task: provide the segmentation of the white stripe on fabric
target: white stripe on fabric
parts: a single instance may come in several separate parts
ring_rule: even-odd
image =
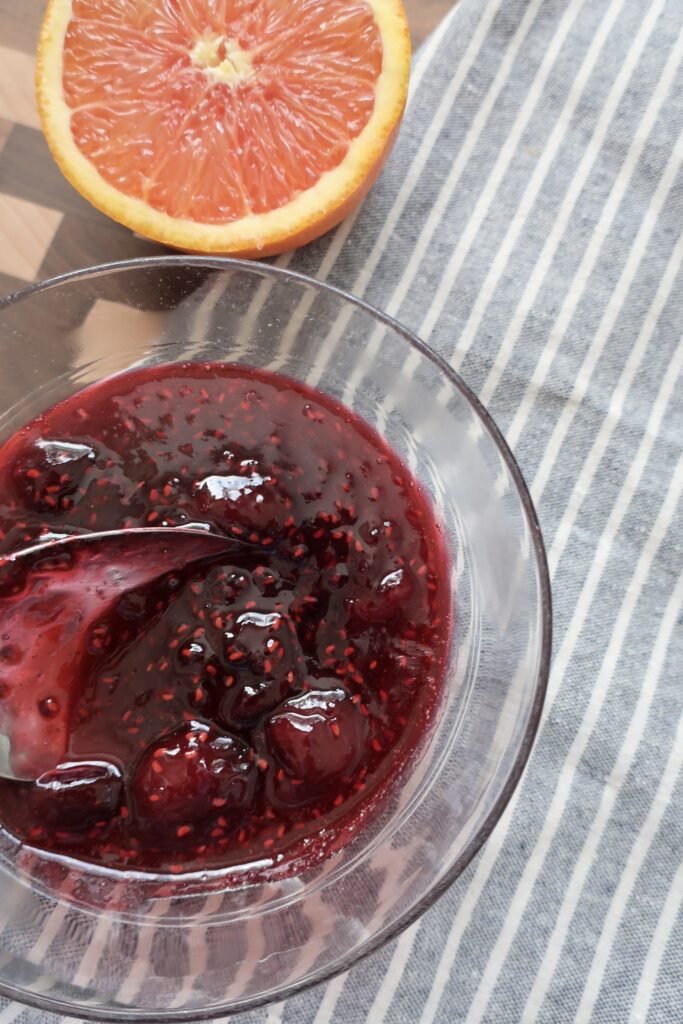
[[[465,227],[450,257],[428,310],[422,321],[420,333],[427,338],[431,334],[449,298],[456,279],[489,211],[529,124],[562,48],[583,6],[583,0],[574,0],[568,3],[537,72],[509,133],[500,147],[499,154]]]
[[[393,316],[399,312],[402,303],[427,252],[432,238],[442,223],[445,212],[449,205],[458,183],[481,136],[496,103],[507,82],[517,57],[536,16],[544,0],[530,0],[512,38],[500,66],[485,98],[478,109],[460,149],[432,207],[423,225],[412,253],[386,307],[386,311]],[[350,402],[365,372],[361,364],[356,372],[351,376],[346,392],[345,399]],[[381,329],[374,332],[367,347],[368,355],[371,359],[377,352],[385,331]],[[409,356],[406,365],[411,363]]]
[[[19,1019],[21,1016],[31,1012],[27,1005],[10,1002],[0,1014],[0,1024],[11,1024]],[[57,980],[53,977],[49,975],[43,975],[31,984],[31,992],[37,995],[42,994],[49,995],[55,988],[58,984]],[[58,1020],[62,1024],[62,1018],[52,1018],[52,1020]],[[34,1023],[28,1018],[30,1024]]]
[[[676,383],[677,370],[674,364],[665,378],[655,400],[640,444],[595,549],[595,557],[575,604],[574,611],[553,666],[543,717],[545,722],[552,709],[590,607],[595,597],[615,539],[638,486],[658,434]],[[506,811],[480,854],[477,867],[454,919],[421,1019],[419,1024],[430,1024],[434,1021],[442,995],[451,973],[464,932],[470,921],[480,895],[492,872],[503,846],[514,816],[515,809],[523,791],[523,783],[517,789]],[[678,360],[680,365],[683,352],[679,347]]]
[[[27,959],[35,963],[41,963],[51,944],[56,937],[67,916],[68,908],[65,903],[59,903],[50,914],[38,938],[27,954]]]
[[[266,1020],[266,1024],[282,1024],[282,1016],[285,1005],[284,1000],[268,1007],[268,1012]]]
[[[255,326],[265,303],[273,288],[273,280],[265,276],[260,283],[248,308],[244,318],[242,329],[242,334],[253,336]],[[275,265],[282,269],[286,269],[294,256],[295,252],[283,253],[275,259]],[[219,280],[220,294],[224,294],[224,287]]]
[[[434,146],[446,123],[456,100],[481,50],[495,17],[504,5],[504,0],[495,0],[487,5],[474,34],[437,109],[423,140],[412,162],[402,186],[378,234],[368,258],[358,275],[353,290],[355,295],[363,295],[381,259],[385,254],[399,220],[407,205],[417,184],[422,180],[423,173]],[[493,91],[497,97],[504,80],[497,86],[502,70],[498,74],[482,106],[486,104]],[[471,148],[477,143],[481,128],[473,124],[470,130],[474,132]],[[441,41],[443,29],[439,27],[434,34]],[[451,17],[457,17],[457,7]],[[469,133],[465,145],[469,143]]]
[[[348,972],[338,976],[328,983],[325,990],[324,995],[312,1024],[328,1024],[332,1021],[334,1012],[349,974]]]
[[[595,336],[584,361],[577,373],[568,401],[564,406],[535,475],[533,497],[538,502],[544,491],[561,448],[580,405],[586,395],[596,366],[616,325],[622,307],[635,280],[657,226],[665,203],[675,182],[683,160],[683,137],[673,151],[637,234],[618,282],[613,291]],[[683,32],[680,40],[683,45]]]
[[[683,769],[683,715],[679,721],[677,733],[660,782],[653,796],[648,815],[637,835],[626,865],[614,893],[596,949],[577,1015],[577,1019],[589,1020],[595,1005],[615,937],[636,884],[639,873],[650,850],[669,804],[675,786]]]
[[[555,122],[552,131],[530,178],[524,193],[503,240],[498,248],[490,269],[479,291],[467,321],[451,358],[451,363],[457,370],[476,336],[487,308],[536,202],[548,172],[564,140],[577,108],[611,31],[627,0],[620,0],[608,7],[569,91],[566,101]]]
[[[548,552],[548,558],[551,575],[554,575],[582,503],[588,492],[596,473],[607,450],[615,429],[621,418],[628,393],[645,357],[659,320],[674,287],[683,262],[683,236],[679,236],[652,303],[644,318],[637,338],[611,397],[609,408],[575,484]]]
[[[664,539],[683,487],[683,457],[673,476],[665,498],[653,527],[648,536],[628,585],[594,686],[580,725],[560,771],[542,829],[528,858],[520,879],[510,900],[510,907],[491,952],[470,1008],[465,1024],[480,1020],[485,1013],[495,985],[518,929],[531,894],[545,863],[552,842],[560,825],[579,765],[595,729],[625,642],[637,601],[648,578],[652,564]],[[668,379],[674,381],[679,376],[683,357],[683,347],[678,347],[678,366]],[[556,696],[564,673],[557,663],[554,671]],[[565,643],[570,636],[572,649],[578,637],[578,631],[567,631]],[[579,606],[585,611],[579,618],[583,620],[590,604],[579,598]],[[598,563],[601,552],[597,553],[594,565]]]
[[[416,187],[421,181],[429,158],[451,112],[454,104],[479,54],[496,15],[505,0],[493,0],[487,6],[448,87],[436,109],[422,141],[414,156],[400,189],[378,233],[369,255],[357,276],[352,288],[353,295],[363,297],[372,277],[391,242],[396,227],[409,202]],[[313,387],[319,382],[324,367],[331,357],[352,315],[350,308],[340,314],[322,346],[322,356],[318,363],[318,367],[308,378],[308,383]],[[457,7],[451,17],[457,17]],[[392,313],[389,306],[387,312]]]
[[[26,890],[21,886],[15,886],[10,890],[10,894],[5,895],[5,900],[2,907],[2,917],[0,920],[0,939],[4,935],[15,913],[26,898]],[[0,967],[3,963],[4,954],[0,952]],[[12,959],[11,954],[7,959]]]
[[[202,976],[207,969],[209,953],[206,936],[206,924],[213,914],[220,911],[223,900],[222,894],[214,893],[205,898],[204,904],[200,912],[186,922],[189,927],[189,934],[185,941],[188,957],[188,969],[186,974],[177,978],[178,990],[172,1001],[168,1003],[168,1009],[183,1008],[191,998],[195,988],[196,979]]]
[[[578,905],[614,808],[636,759],[642,739],[649,724],[648,720],[683,600],[683,574],[669,600],[660,624],[640,691],[629,725],[613,767],[605,782],[599,806],[567,885],[552,934],[545,944],[546,949],[523,1013],[525,1024],[536,1021],[560,959]],[[630,894],[621,891],[628,873],[628,865],[612,900],[603,932],[595,953],[584,1000],[588,999],[589,988],[597,996],[601,974],[607,964],[610,941],[606,936],[614,937]],[[593,1007],[582,1003],[583,1015],[579,1010],[578,1019],[589,1019]],[[596,685],[600,687],[603,682],[601,673]],[[609,673],[616,667],[615,663],[609,666]],[[648,834],[654,838],[655,828]]]
[[[156,929],[153,925],[149,925],[140,929],[136,952],[136,961],[133,967],[122,983],[117,993],[117,1001],[124,1004],[132,1003],[144,983],[151,966],[150,959]],[[162,899],[154,906],[154,916],[163,917],[171,905],[170,899]]]
[[[431,987],[418,1024],[433,1024],[436,1020],[442,997],[450,979],[464,933],[495,861],[514,814],[514,810],[519,799],[520,787],[518,786],[504,813],[479,854],[474,874],[465,891],[459,907],[456,913],[433,979]]]
[[[618,210],[645,150],[653,125],[660,115],[670,92],[683,56],[683,30],[670,54],[656,88],[646,109],[583,257],[572,281],[568,286],[564,302],[529,382],[507,434],[509,444],[513,446],[517,443],[535,400],[547,377],[549,371],[593,274],[607,236],[611,229]],[[538,493],[542,493],[557,452],[553,438],[538,473]],[[609,319],[611,311],[609,306],[605,316]],[[632,255],[636,261],[639,254]]]
[[[563,199],[559,212],[543,246],[539,259],[519,301],[504,337],[495,362],[478,396],[485,405],[489,403],[501,379],[527,319],[538,297],[540,290],[568,227],[575,207],[612,126],[616,112],[621,103],[650,36],[665,4],[665,0],[657,0],[647,9],[639,29],[610,90],[595,128],[586,146],[579,166]]]
[[[277,352],[277,357],[268,364],[267,368],[273,371],[278,371],[285,365],[290,356],[300,329],[318,294],[313,288],[308,288],[304,292],[292,314],[290,315],[288,324],[283,332]],[[322,281],[326,280],[347,240],[360,211],[356,210],[340,224],[334,233],[328,249],[319,265],[317,273],[317,279]]]
[[[254,902],[254,916],[247,918],[245,922],[245,952],[237,972],[231,985],[231,991],[235,993],[236,997],[247,997],[250,993],[250,988],[253,978],[253,965],[261,962],[267,945],[267,936],[264,930],[264,918],[259,916],[256,911],[268,898],[268,894],[265,890]]]
[[[666,898],[646,956],[631,1012],[630,1020],[631,1024],[645,1024],[664,956],[683,904],[683,861],[675,875]]]
[[[409,93],[406,108],[407,113],[415,96],[418,91],[425,73],[429,70],[431,62],[443,40],[450,23],[458,12],[454,8],[442,21],[437,31],[432,32],[421,46],[414,56],[412,64],[409,85]],[[500,5],[496,3],[492,6],[496,11]],[[483,22],[486,17],[482,17]]]
[[[382,1024],[391,1005],[396,988],[404,972],[405,965],[408,961],[420,926],[420,919],[401,934],[386,972],[365,1020],[371,1024]]]
[[[74,976],[73,985],[78,988],[86,988],[94,980],[106,940],[107,935],[111,928],[111,922],[107,915],[102,915],[98,921],[85,953]],[[121,891],[124,883],[117,883],[112,893],[111,904],[116,906],[116,900],[121,898]]]
[[[0,1024],[12,1024],[20,1016],[27,1011],[27,1007],[25,1005],[12,1002],[0,1012]]]

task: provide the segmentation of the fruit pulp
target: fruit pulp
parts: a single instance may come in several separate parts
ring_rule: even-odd
[[[209,224],[223,224],[283,207],[340,165],[372,116],[383,59],[382,42],[372,8],[362,0],[282,0],[263,2],[237,0],[226,6],[188,0],[177,0],[173,5],[116,3],[111,0],[76,0],[64,42],[62,83],[74,143],[110,186],[166,215]]]
[[[254,864],[295,870],[324,857],[353,838],[416,753],[439,709],[450,640],[451,608],[448,554],[433,510],[410,471],[370,426],[330,397],[278,374],[230,364],[187,363],[143,368],[101,381],[53,407],[10,438],[0,450],[0,555],[47,539],[124,528],[155,527],[207,529],[240,542],[218,555],[171,566],[152,580],[124,590],[104,607],[87,599],[88,559],[50,560],[20,588],[0,585],[0,702],[13,710],[12,749],[29,755],[38,735],[45,737],[37,782],[0,781],[0,822],[14,836],[34,847],[116,868],[174,872]],[[45,617],[43,629],[27,628],[29,607]]]

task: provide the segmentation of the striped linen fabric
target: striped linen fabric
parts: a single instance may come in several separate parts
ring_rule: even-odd
[[[480,1024],[683,1022],[683,677],[682,443],[683,205],[683,4],[678,0],[464,0],[418,55],[405,127],[388,168],[358,215],[321,242],[277,261],[342,286],[403,320],[449,360],[488,405],[518,457],[538,508],[553,576],[556,645],[548,699],[535,752],[513,801],[481,853],[447,894],[395,942],[333,982],[265,1010],[230,1019],[243,1024]],[[13,1004],[0,1006],[0,1024],[41,1024],[51,1018]]]

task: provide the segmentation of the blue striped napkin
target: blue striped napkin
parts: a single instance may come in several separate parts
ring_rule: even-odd
[[[405,127],[384,175],[357,216],[316,245],[277,261],[331,281],[387,310],[418,332],[458,369],[492,411],[518,458],[537,504],[548,547],[555,597],[555,657],[544,721],[528,770],[507,812],[477,859],[438,904],[391,945],[333,982],[266,1010],[231,1018],[242,1024],[562,1024],[566,1022],[683,1022],[683,771],[682,490],[683,158],[683,2],[676,0],[464,0],[418,55]],[[42,1024],[45,1015],[5,1003],[0,1024]]]

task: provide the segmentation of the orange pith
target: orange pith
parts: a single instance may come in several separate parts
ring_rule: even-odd
[[[382,165],[402,112],[407,84],[409,51],[401,0],[51,0],[39,49],[38,96],[44,130],[54,154],[70,181],[99,208],[139,231],[180,247],[251,254],[274,252],[328,229],[360,199]]]

